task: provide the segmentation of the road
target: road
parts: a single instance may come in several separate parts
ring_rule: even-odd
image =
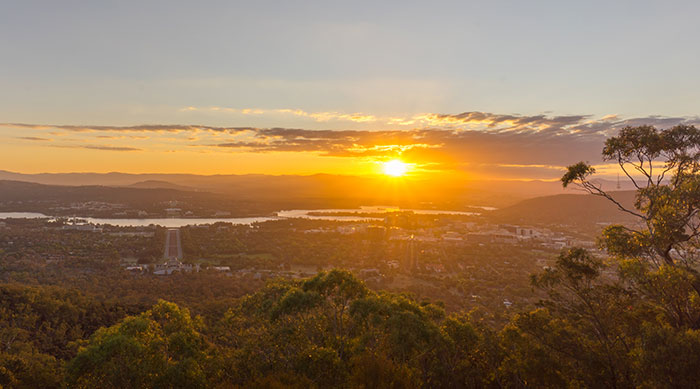
[[[164,258],[169,259],[180,259],[183,257],[180,236],[180,229],[168,229],[166,235],[166,241],[164,253]]]

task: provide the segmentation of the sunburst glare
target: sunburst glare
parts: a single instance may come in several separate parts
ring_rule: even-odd
[[[395,159],[383,163],[383,173],[390,176],[395,177],[400,177],[405,175],[409,169],[409,164],[403,162],[397,159]]]

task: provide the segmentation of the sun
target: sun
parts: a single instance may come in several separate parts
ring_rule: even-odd
[[[408,171],[409,165],[399,160],[394,160],[388,161],[383,163],[383,173],[390,176],[395,177],[400,177],[405,175]]]

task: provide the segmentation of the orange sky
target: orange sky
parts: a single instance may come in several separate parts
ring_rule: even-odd
[[[623,126],[650,123],[661,127],[681,123],[696,124],[698,118],[672,117],[621,118],[615,115],[596,117],[588,115],[517,115],[480,112],[467,112],[456,114],[422,114],[386,117],[369,113],[316,112],[312,113],[291,109],[268,112],[258,109],[226,110],[229,123],[245,124],[251,114],[257,122],[274,122],[281,115],[297,126],[289,128],[283,127],[232,126],[189,124],[107,125],[33,123],[0,123],[0,169],[25,173],[58,172],[101,172],[227,174],[311,174],[322,173],[352,175],[381,174],[381,162],[396,159],[412,164],[411,175],[458,175],[462,178],[488,179],[551,180],[560,178],[566,166],[581,161],[602,165],[600,155],[605,139]],[[608,168],[600,170],[612,177],[617,172]]]

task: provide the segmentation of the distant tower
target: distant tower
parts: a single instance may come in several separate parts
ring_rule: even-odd
[[[619,191],[621,189],[620,180],[620,176],[618,171],[617,176],[617,186],[616,186]]]

